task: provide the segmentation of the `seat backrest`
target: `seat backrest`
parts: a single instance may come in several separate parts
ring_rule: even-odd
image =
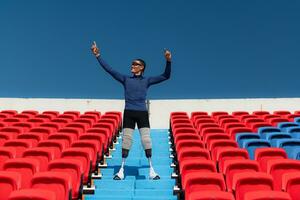
[[[271,175],[265,173],[257,172],[240,172],[242,173],[238,173],[234,174],[232,181],[232,190],[235,192],[236,196],[236,200],[242,200],[244,199],[244,195],[248,192],[261,190],[268,191],[272,191],[274,187],[273,186],[273,180]]]
[[[190,160],[185,160],[180,162],[180,169],[181,179],[182,183],[185,182],[185,178],[187,174],[195,172],[202,173],[217,172],[216,165],[217,164],[213,161],[209,160],[205,160],[199,159],[201,160],[193,159],[194,160],[188,159]]]
[[[185,148],[178,152],[177,157],[179,162],[180,162],[187,159],[198,159],[209,160],[211,159],[209,151],[205,149],[192,149]]]
[[[225,176],[226,182],[228,189],[228,191],[232,191],[232,183],[233,177],[236,173],[249,172],[259,172],[260,170],[260,168],[258,162],[254,160],[250,160],[244,159],[240,160],[234,159],[236,160],[227,160],[224,162],[222,172]]]
[[[282,190],[287,192],[291,197],[292,199],[296,199],[299,198],[300,194],[300,172],[287,172],[282,175]]]
[[[207,172],[190,172],[192,173],[187,173],[183,182],[182,181],[182,186],[186,193],[190,193],[196,191],[208,191],[206,190],[215,191],[225,191],[226,187],[224,179],[222,174],[221,173]]]
[[[36,173],[33,177],[31,181],[31,188],[38,189],[43,189],[52,191],[56,194],[57,200],[64,200],[69,199],[71,198],[70,193],[70,192],[72,188],[72,181],[71,177],[67,174],[63,172],[39,172],[41,173]]]
[[[246,148],[249,154],[250,159],[254,159],[254,154],[256,149],[258,148],[271,147],[271,143],[270,145],[269,141],[261,139],[248,139],[248,140],[244,142],[244,146],[242,147]]]
[[[281,190],[282,186],[282,176],[284,173],[291,172],[300,172],[300,161],[296,160],[288,159],[277,159],[275,160],[269,160],[267,163],[267,173],[271,174],[274,180],[274,185],[276,190]]]
[[[24,151],[22,157],[27,158],[32,158],[36,159],[40,161],[40,171],[46,171],[48,167],[48,163],[52,160],[59,158],[60,154],[60,152],[59,151],[52,148],[40,147],[34,147],[36,148],[31,148],[27,150]]]
[[[22,185],[22,175],[16,172],[6,171],[0,171],[0,195],[1,193],[0,199],[3,200],[7,200],[9,196],[13,191],[21,189]]]
[[[29,188],[31,179],[32,177],[35,173],[40,171],[40,163],[38,160],[31,158],[16,158],[12,159],[6,160],[3,166],[3,170],[7,171],[16,172],[20,173],[22,176],[22,188]]]
[[[224,162],[227,160],[238,160],[249,159],[249,156],[247,150],[245,149],[240,148],[224,147],[225,148],[220,148],[216,151],[216,155],[215,160],[217,160],[218,161],[219,171],[221,171],[223,170]]]
[[[266,172],[267,170],[267,164],[268,160],[277,159],[286,159],[287,157],[287,155],[284,149],[280,148],[273,148],[267,147],[269,148],[259,148],[255,150],[255,160],[259,162],[260,166],[262,171]]]
[[[53,191],[41,189],[21,189],[23,190],[18,190],[11,193],[8,200],[57,200],[56,194]]]

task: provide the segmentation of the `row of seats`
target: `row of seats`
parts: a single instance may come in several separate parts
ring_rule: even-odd
[[[186,112],[171,113],[170,122],[170,136],[173,142],[174,153],[175,157],[176,169],[179,176],[178,183],[184,193],[186,199],[212,199],[212,193],[215,199],[266,199],[265,192],[257,192],[254,188],[261,189],[268,192],[268,195],[274,197],[269,199],[294,199],[300,194],[296,190],[291,190],[290,183],[299,181],[299,161],[287,159],[287,155],[284,149],[278,148],[253,148],[255,160],[249,160],[250,152],[244,149],[239,148],[238,144],[235,140],[235,136],[241,132],[245,132],[254,134],[260,127],[272,126],[263,120],[263,115],[272,115],[267,112],[256,112],[252,114],[245,112],[234,112],[235,116],[229,114],[225,112],[215,112],[210,116],[204,112],[197,112],[190,120]],[[274,115],[291,116],[290,112],[274,112]],[[288,173],[297,173],[287,177]],[[277,118],[278,123],[283,122]],[[298,117],[296,112],[293,117]],[[280,158],[283,160],[274,162]],[[208,171],[210,175],[207,179]],[[264,179],[266,184],[262,184]],[[287,192],[278,192],[282,190]],[[211,182],[211,184],[206,183]]]
[[[15,111],[11,110],[0,111],[1,122],[3,126],[0,130],[0,189],[1,199],[22,199],[26,198],[35,199],[53,199],[57,200],[76,199],[82,199],[83,185],[91,186],[92,182],[91,177],[92,173],[98,174],[98,164],[104,161],[104,153],[109,153],[109,148],[113,143],[121,127],[121,112],[108,112],[102,115],[98,112],[92,111],[81,114],[77,111],[67,111],[62,114],[56,111],[46,111],[41,114],[31,111],[24,111],[19,114]],[[32,116],[21,122],[16,122],[8,123],[9,119],[17,119],[21,116],[23,117],[28,115]],[[47,118],[46,122],[43,117]]]

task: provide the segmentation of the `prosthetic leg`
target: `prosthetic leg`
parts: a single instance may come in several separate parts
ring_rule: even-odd
[[[139,130],[141,137],[142,142],[146,157],[148,158],[149,164],[149,178],[155,180],[156,180],[160,179],[159,175],[156,173],[153,167],[151,158],[152,156],[152,145],[150,135],[150,128],[140,128]],[[127,156],[128,158],[129,151],[132,145],[132,136],[134,129],[126,128],[124,128],[123,131],[122,150],[122,162],[121,167],[118,173],[114,176],[114,180],[123,180],[124,178],[124,167]]]

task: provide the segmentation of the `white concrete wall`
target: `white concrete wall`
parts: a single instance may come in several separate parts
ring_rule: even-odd
[[[195,111],[205,111],[209,112],[216,111],[225,111],[229,112],[242,110],[252,112],[250,111],[265,110],[269,111],[280,110],[287,110],[291,111],[300,110],[300,98],[277,98],[273,99],[269,98],[270,99],[218,99],[196,100],[150,100],[150,120],[152,128],[168,128],[169,118],[170,112],[177,111],[185,111],[189,113]],[[123,111],[124,105],[124,100],[107,100],[85,99],[44,99],[22,98],[0,98],[0,110],[9,109],[14,109],[20,111],[31,109],[40,111],[51,110],[56,110],[61,112],[67,110],[77,110],[83,112],[89,110],[95,110],[103,112],[114,110]]]

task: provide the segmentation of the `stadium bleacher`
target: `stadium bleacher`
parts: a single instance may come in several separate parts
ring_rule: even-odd
[[[122,112],[107,112],[103,114],[93,111],[89,111],[82,114],[77,111],[66,111],[62,113],[55,111],[45,111],[41,113],[34,110],[27,110],[20,112],[13,110],[2,110],[0,114],[0,187],[1,199],[19,200],[24,199],[43,199],[48,200],[83,199],[149,199],[210,200],[214,199],[225,200],[271,200],[300,199],[300,120],[298,111],[293,113],[283,110],[271,112],[265,111],[255,111],[251,113],[244,111],[229,112],[220,111],[209,113],[201,111],[192,112],[190,116],[187,112],[174,112],[170,114],[170,125],[169,130],[152,130],[154,157],[154,164],[161,176],[161,180],[155,181],[147,180],[147,169],[148,163],[145,157],[137,134],[133,135],[135,142],[125,167],[126,175],[124,181],[116,181],[111,179],[121,163],[121,142]]]
[[[192,112],[190,117],[185,112],[174,112],[170,114],[170,137],[175,151],[174,156],[175,174],[172,176],[177,178],[177,184],[174,188],[174,193],[178,195],[178,199],[196,200],[210,200],[214,199],[227,200],[232,199],[243,200],[300,199],[300,183],[299,185],[300,163],[300,124],[299,111],[293,113],[285,110],[279,110],[272,113],[267,111],[254,111],[251,113],[244,111],[238,111],[230,113],[222,111],[212,112],[210,116],[207,112],[198,111]],[[178,148],[183,143],[187,143],[186,147]]]

